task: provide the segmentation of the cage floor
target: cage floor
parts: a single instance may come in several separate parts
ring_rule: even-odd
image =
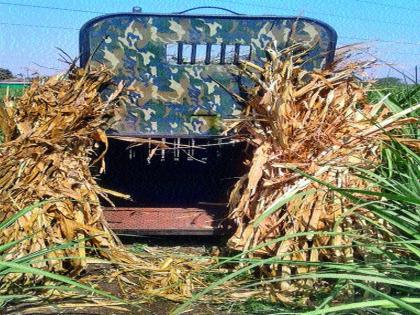
[[[116,208],[105,208],[104,214],[112,229],[119,234],[152,235],[169,235],[173,234],[182,235],[213,235],[222,234],[226,229],[226,223],[222,215],[226,212],[216,209],[184,208],[175,208],[171,207],[163,208],[151,207],[143,208],[133,207],[135,208],[120,207]]]

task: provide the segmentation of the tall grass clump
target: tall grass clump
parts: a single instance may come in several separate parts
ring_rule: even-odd
[[[10,218],[21,209],[46,199],[53,199],[54,201],[35,208],[18,219],[16,223],[0,231],[0,243],[8,243],[20,239],[13,254],[16,258],[69,241],[77,241],[74,246],[51,252],[46,252],[44,260],[39,261],[37,267],[57,273],[71,272],[75,276],[87,267],[87,255],[94,254],[114,260],[127,262],[136,259],[126,251],[110,228],[104,217],[100,203],[100,197],[107,199],[107,192],[98,185],[91,171],[91,166],[96,163],[100,165],[105,152],[98,152],[94,150],[102,144],[106,151],[107,140],[104,130],[117,102],[117,97],[122,89],[122,84],[106,100],[101,98],[100,91],[110,84],[111,72],[103,67],[95,69],[80,69],[73,64],[66,74],[43,80],[35,79],[19,99],[6,98],[0,109],[0,128],[3,132],[4,141],[0,146],[0,222]],[[13,279],[8,276],[9,281],[18,282],[28,280],[17,274]],[[24,239],[27,235],[37,231],[36,237]],[[63,262],[59,257],[74,257]]]
[[[15,306],[19,303],[37,303],[41,302],[48,297],[64,298],[72,295],[97,296],[120,303],[123,301],[113,295],[98,289],[93,286],[83,284],[72,278],[65,275],[62,275],[37,267],[45,262],[45,256],[65,250],[71,250],[78,247],[78,241],[68,241],[48,247],[39,249],[30,253],[15,255],[20,252],[19,243],[38,237],[39,231],[35,230],[26,235],[22,235],[22,238],[13,240],[0,245],[0,289],[0,309],[4,309]],[[0,222],[0,232],[5,231],[23,217],[37,208],[49,203],[56,202],[53,200],[47,200],[35,203],[17,212],[13,215]],[[25,283],[17,283],[7,280],[11,274],[13,279],[15,275],[26,275],[25,278],[30,279]],[[38,278],[45,279],[42,286],[32,280]],[[76,257],[64,257],[55,257],[65,262]]]
[[[243,73],[255,81],[256,87],[250,93],[244,117],[236,126],[255,149],[249,172],[239,180],[231,196],[231,217],[237,224],[237,230],[228,243],[238,253],[232,257],[221,258],[218,267],[231,268],[231,273],[222,276],[175,311],[185,311],[191,303],[219,289],[227,296],[230,286],[244,294],[263,288],[270,298],[279,305],[279,311],[313,314],[368,312],[401,314],[410,313],[417,314],[420,301],[419,226],[420,196],[419,192],[418,113],[420,107],[412,93],[401,97],[400,101],[382,91],[372,91],[378,99],[373,104],[369,91],[370,87],[360,82],[356,75],[368,64],[351,62],[343,55],[339,54],[336,63],[324,70],[305,72],[300,63],[301,59],[290,50],[279,52],[269,48],[267,62],[263,68],[246,62],[242,64]]]
[[[357,168],[353,170],[355,174],[370,183],[366,189],[340,188],[304,173],[302,175],[327,189],[353,201],[353,206],[337,220],[345,220],[349,213],[360,217],[360,221],[376,229],[383,238],[378,238],[363,234],[363,230],[355,229],[345,232],[334,231],[328,232],[311,231],[286,235],[258,245],[231,257],[220,258],[220,263],[207,271],[214,272],[219,269],[232,269],[229,274],[222,275],[205,289],[195,295],[183,305],[179,307],[176,313],[183,311],[191,304],[207,295],[218,294],[229,296],[229,287],[233,295],[240,291],[246,297],[246,292],[262,305],[258,308],[263,310],[270,306],[270,314],[298,313],[303,314],[354,314],[359,312],[377,314],[420,314],[420,187],[418,179],[420,178],[420,155],[401,143],[391,140],[383,146],[383,158],[373,171]],[[258,253],[262,248],[300,237],[317,236],[324,237],[343,237],[352,239],[352,244],[329,244],[325,246],[316,246],[316,250],[333,249],[340,251],[351,250],[363,252],[364,256],[356,256],[350,261],[343,262],[295,260],[291,260],[288,254],[266,258],[248,258],[250,253]],[[316,292],[309,287],[301,293],[302,300],[297,299],[294,304],[278,302],[272,303],[262,294],[251,294],[266,285],[303,280],[317,283]],[[274,266],[307,268],[303,273],[286,274],[260,279],[260,267],[271,268]],[[366,208],[375,215],[375,219],[364,215]],[[295,253],[306,253],[308,249],[300,249]],[[246,314],[251,308],[243,310]],[[296,194],[291,199],[300,197]],[[253,311],[258,315],[258,309]]]

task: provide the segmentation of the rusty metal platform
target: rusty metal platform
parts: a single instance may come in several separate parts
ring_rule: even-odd
[[[120,234],[153,235],[215,235],[222,234],[224,230],[223,225],[223,216],[225,212],[220,209],[180,208],[175,208],[171,207],[165,208],[156,208],[152,207],[142,208],[130,208],[122,207],[114,208],[106,207],[104,213],[106,218],[113,230]]]

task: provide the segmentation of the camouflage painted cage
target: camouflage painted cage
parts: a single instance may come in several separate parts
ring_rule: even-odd
[[[91,57],[91,64],[104,63],[115,71],[114,82],[122,80],[131,91],[124,113],[125,119],[117,124],[110,133],[128,136],[204,138],[210,138],[221,134],[222,119],[237,118],[241,111],[240,107],[216,81],[238,94],[238,83],[250,84],[238,76],[236,64],[241,60],[251,60],[256,63],[263,64],[265,56],[264,49],[269,42],[276,42],[279,49],[299,42],[312,49],[305,64],[308,69],[319,68],[332,61],[336,43],[336,33],[331,27],[322,22],[307,18],[268,16],[228,15],[156,14],[133,12],[129,13],[110,14],[92,19],[83,26],[80,32],[81,65],[84,66]]]

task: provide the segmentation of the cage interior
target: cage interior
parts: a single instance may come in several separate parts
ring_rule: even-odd
[[[106,155],[106,172],[100,177],[99,181],[102,186],[131,196],[131,200],[111,198],[116,207],[129,208],[139,207],[144,208],[154,207],[159,208],[197,208],[212,211],[216,209],[220,216],[224,215],[226,210],[229,192],[238,178],[244,171],[244,165],[243,161],[246,155],[246,149],[244,143],[234,143],[227,141],[203,139],[186,139],[174,138],[165,140],[168,145],[167,149],[157,149],[151,158],[154,146],[149,142],[133,148],[129,148],[129,143],[118,140],[111,139],[108,151]]]

